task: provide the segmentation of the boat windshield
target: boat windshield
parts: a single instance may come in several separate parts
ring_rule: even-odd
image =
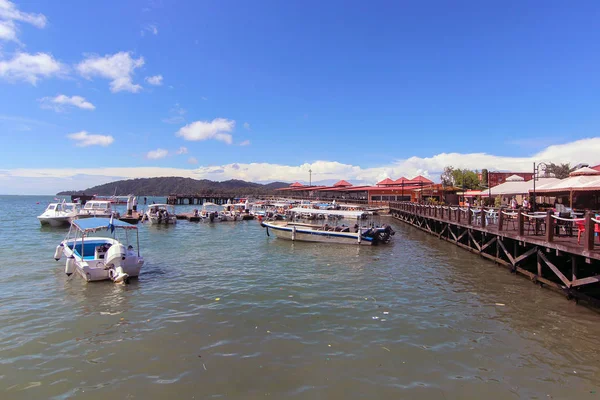
[[[86,209],[103,210],[110,208],[110,203],[106,202],[90,202],[86,203],[84,208]]]

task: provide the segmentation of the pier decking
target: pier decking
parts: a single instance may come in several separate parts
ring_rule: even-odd
[[[236,197],[235,195],[227,194],[223,194],[199,193],[197,194],[172,194],[167,197],[167,204],[174,205],[201,205],[206,202],[210,202],[221,205],[229,202],[233,203]]]
[[[558,217],[551,212],[544,213],[528,214],[521,211],[499,210],[492,210],[485,208],[466,208],[417,204],[408,202],[390,203],[390,214],[401,221],[495,262],[510,268],[512,272],[524,275],[539,284],[562,292],[569,298],[586,301],[600,308],[600,243],[595,243],[599,222],[589,212],[581,220],[571,220]],[[578,228],[575,223],[583,224]],[[578,233],[582,231],[578,241]]]

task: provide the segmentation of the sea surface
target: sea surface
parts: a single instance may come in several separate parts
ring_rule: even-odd
[[[128,285],[84,282],[80,277],[64,275],[65,260],[53,261],[54,250],[68,229],[41,228],[36,218],[53,198],[45,196],[0,196],[0,399],[265,399],[600,399],[600,315],[463,250],[390,219],[396,233],[393,245],[376,247],[298,243],[268,237],[257,221],[211,224],[180,222],[175,226],[139,225],[141,252],[146,261],[140,277]],[[193,208],[179,205],[178,212]]]

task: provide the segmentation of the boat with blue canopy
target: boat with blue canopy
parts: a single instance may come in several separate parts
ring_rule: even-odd
[[[64,253],[66,260],[65,273],[69,276],[75,272],[87,281],[111,280],[117,283],[127,283],[131,277],[138,277],[144,261],[139,251],[139,235],[137,226],[116,219],[112,218],[90,218],[73,220],[67,237],[56,247],[54,258],[59,261]],[[136,248],[132,247],[134,233]]]

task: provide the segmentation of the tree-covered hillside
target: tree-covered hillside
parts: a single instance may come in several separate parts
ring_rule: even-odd
[[[155,178],[142,178],[117,181],[93,187],[80,191],[66,191],[58,193],[58,195],[67,195],[83,193],[106,196],[114,195],[121,196],[131,194],[153,196],[167,196],[170,194],[192,194],[203,193],[246,195],[272,194],[274,189],[290,186],[288,183],[278,182],[270,183],[266,185],[238,180],[231,180],[220,182],[205,180],[197,180],[189,178],[175,177],[157,177]]]

